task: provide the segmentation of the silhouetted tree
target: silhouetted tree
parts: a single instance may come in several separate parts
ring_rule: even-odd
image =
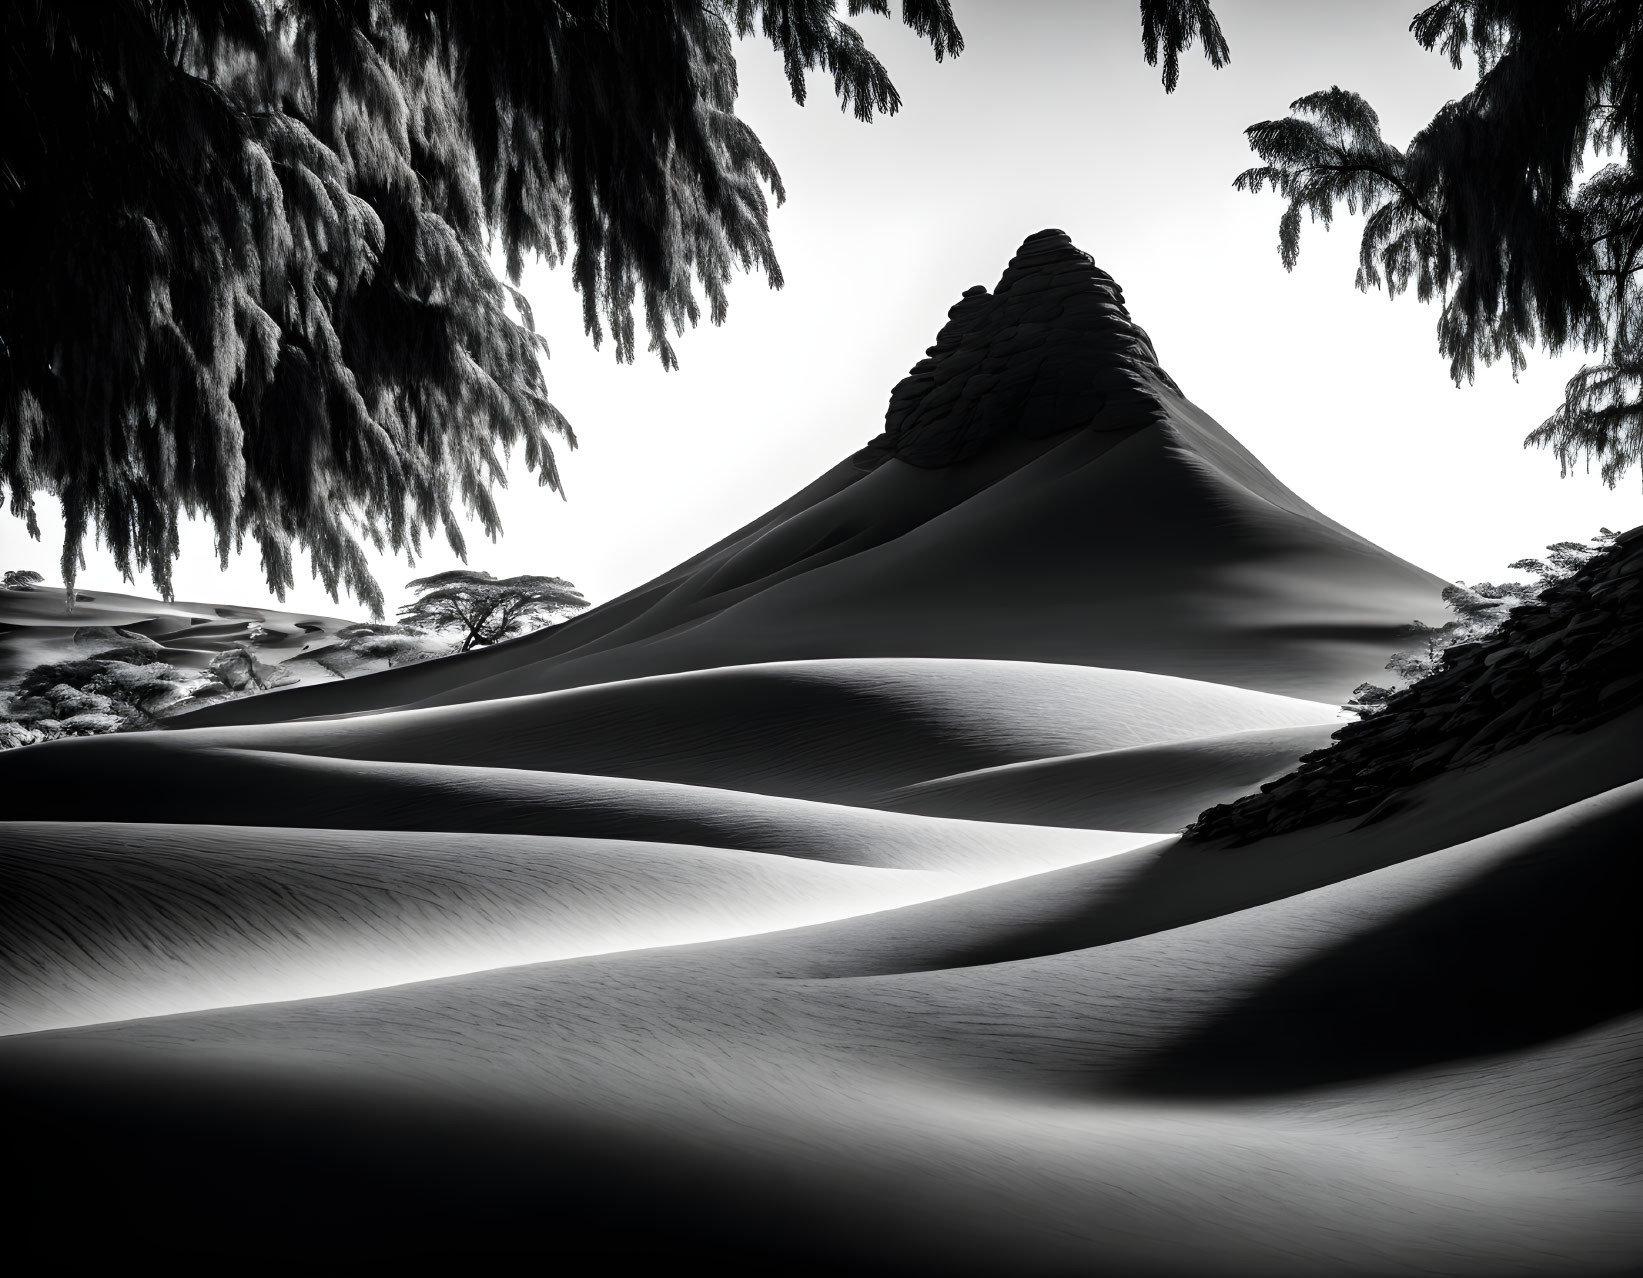
[[[1201,40],[1205,57],[1216,70],[1224,67],[1230,59],[1229,48],[1208,0],[1141,0],[1143,48],[1148,65],[1157,66],[1162,55],[1162,82],[1166,93],[1173,92],[1179,82],[1179,54],[1192,47],[1195,37]]]
[[[1547,545],[1547,559],[1527,558],[1514,561],[1509,567],[1534,574],[1538,581],[1531,588],[1535,598],[1547,586],[1568,576],[1596,555],[1612,546],[1618,534],[1606,527],[1587,542],[1566,541]]]
[[[641,338],[670,367],[673,336],[702,317],[723,320],[732,273],[756,269],[780,287],[764,192],[784,198],[776,167],[736,110],[735,38],[763,36],[782,58],[794,99],[804,102],[807,70],[828,72],[839,103],[865,122],[901,103],[888,74],[832,0],[484,0],[104,0],[100,4],[0,4],[0,237],[10,250],[0,281],[0,489],[37,537],[34,493],[53,492],[64,507],[63,581],[71,593],[88,531],[100,537],[125,575],[144,568],[168,598],[182,515],[210,522],[222,560],[253,541],[276,597],[294,583],[293,548],[303,549],[332,598],[345,588],[380,614],[383,596],[367,568],[366,545],[417,555],[437,529],[462,558],[461,513],[498,532],[490,490],[515,446],[543,485],[559,489],[552,443],[575,438],[549,399],[528,307],[489,267],[493,240],[515,284],[528,254],[567,264],[594,344],[609,334],[618,360],[633,360]],[[1173,88],[1182,51],[1199,38],[1215,66],[1227,51],[1206,0],[1141,0],[1145,51]],[[900,17],[941,59],[964,48],[947,0],[901,0]],[[889,0],[846,0],[847,15],[890,13]]]
[[[111,0],[97,5],[18,3],[0,7],[7,71],[0,79],[0,233],[13,250],[0,281],[0,468],[16,511],[30,520],[35,489],[56,492],[65,512],[64,580],[71,588],[88,528],[97,530],[123,571],[145,566],[167,595],[182,511],[209,519],[223,557],[250,537],[276,595],[292,584],[292,543],[305,547],[328,590],[343,586],[380,611],[362,542],[412,553],[438,527],[460,555],[459,507],[493,533],[501,451],[517,446],[545,486],[559,487],[551,441],[574,437],[547,397],[537,338],[520,296],[491,274],[486,248],[494,236],[515,282],[528,253],[567,263],[593,340],[610,334],[619,360],[633,359],[641,321],[653,352],[672,365],[671,335],[706,312],[720,321],[734,269],[760,269],[779,286],[762,187],[783,195],[774,165],[735,111],[734,36],[762,30],[782,55],[800,97],[806,68],[830,71],[838,97],[863,120],[899,105],[887,73],[827,0],[762,3],[456,0]],[[946,0],[907,0],[902,18],[943,56],[963,47]]]
[[[9,588],[27,588],[44,580],[40,573],[29,570],[9,570],[4,573],[0,583]]]
[[[1596,461],[1610,486],[1643,456],[1643,311],[1636,280],[1643,267],[1643,180],[1634,166],[1643,132],[1643,5],[1615,0],[1443,0],[1419,13],[1410,27],[1423,48],[1440,48],[1457,68],[1470,50],[1480,73],[1473,91],[1443,107],[1402,151],[1382,138],[1377,114],[1363,98],[1338,86],[1297,99],[1287,119],[1262,121],[1246,130],[1252,147],[1265,163],[1238,176],[1237,188],[1257,192],[1269,185],[1289,201],[1280,223],[1279,252],[1286,269],[1296,264],[1302,215],[1329,225],[1338,205],[1365,215],[1356,286],[1442,299],[1437,339],[1456,382],[1474,377],[1477,364],[1507,358],[1515,371],[1524,365],[1526,348],[1602,350],[1603,358],[1568,382],[1564,404],[1525,441],[1554,449],[1566,474],[1576,460]],[[1588,147],[1620,156],[1581,184],[1578,177]]]
[[[499,580],[482,571],[454,570],[411,581],[406,588],[419,592],[420,598],[398,610],[404,624],[436,630],[453,629],[464,633],[458,651],[467,651],[477,645],[488,645],[525,631],[533,621],[586,609],[587,602],[568,581],[552,577],[523,575]]]

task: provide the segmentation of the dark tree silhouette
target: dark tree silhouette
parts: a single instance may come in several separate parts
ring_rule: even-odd
[[[42,574],[30,570],[6,570],[0,583],[9,588],[28,588],[43,581]]]
[[[1643,268],[1643,182],[1634,166],[1643,132],[1643,5],[1615,0],[1444,0],[1419,13],[1410,27],[1422,47],[1441,49],[1458,69],[1469,50],[1480,72],[1474,90],[1439,111],[1402,151],[1382,138],[1377,113],[1357,94],[1335,87],[1296,100],[1287,119],[1258,122],[1246,132],[1263,165],[1240,174],[1234,185],[1256,193],[1269,185],[1290,202],[1280,222],[1279,252],[1286,269],[1296,264],[1302,215],[1328,226],[1338,205],[1365,216],[1356,286],[1442,299],[1437,338],[1457,383],[1499,358],[1523,368],[1526,348],[1601,350],[1601,360],[1569,381],[1563,405],[1525,441],[1554,449],[1566,475],[1576,461],[1596,462],[1610,486],[1643,457],[1643,307],[1636,281]],[[1588,147],[1621,156],[1582,183],[1578,178]]]
[[[454,570],[411,581],[406,588],[418,592],[421,598],[398,609],[403,624],[431,629],[455,629],[464,633],[459,650],[465,652],[478,645],[488,645],[524,632],[533,621],[586,609],[587,602],[568,581],[554,577],[523,575],[497,580],[488,573],[474,570]]]
[[[550,403],[528,310],[488,266],[493,236],[515,281],[528,253],[568,264],[594,342],[610,334],[619,360],[633,359],[641,320],[653,352],[673,364],[670,335],[702,315],[723,319],[726,283],[737,268],[758,269],[779,286],[763,188],[783,195],[775,167],[735,110],[734,36],[761,26],[800,85],[806,67],[830,71],[838,97],[863,120],[899,105],[888,75],[828,0],[736,4],[397,0],[112,0],[95,6],[22,3],[1,6],[0,230],[14,251],[0,280],[0,466],[14,511],[33,521],[31,494],[42,487],[59,495],[65,514],[64,576],[71,588],[88,529],[100,534],[124,572],[145,566],[166,594],[183,512],[208,518],[223,558],[251,538],[276,596],[293,583],[292,544],[304,547],[333,597],[340,585],[381,611],[362,543],[414,553],[439,528],[460,556],[459,506],[495,535],[498,517],[488,494],[513,446],[547,487],[559,487],[551,441],[574,436]],[[902,18],[943,56],[963,47],[945,0],[907,0]]]
[[[1208,0],[1141,0],[1142,34],[1144,54],[1149,65],[1157,66],[1162,55],[1162,84],[1167,93],[1173,92],[1179,81],[1179,55],[1193,45],[1195,36],[1202,41],[1204,55],[1214,69],[1225,67],[1230,58],[1229,48]]]
[[[494,537],[499,521],[490,494],[513,447],[546,487],[559,489],[552,444],[575,437],[550,400],[524,299],[488,267],[493,242],[515,284],[528,254],[568,265],[589,337],[632,361],[641,338],[666,366],[677,362],[670,338],[701,318],[724,319],[727,283],[739,268],[783,282],[770,239],[765,192],[784,198],[776,167],[736,110],[735,37],[763,36],[783,60],[794,98],[803,103],[807,70],[829,73],[839,103],[864,122],[900,106],[893,82],[833,0],[485,0],[106,0],[98,4],[0,4],[0,237],[13,249],[0,276],[0,491],[38,537],[33,495],[53,492],[64,507],[63,579],[71,592],[88,532],[105,542],[125,576],[144,568],[167,597],[183,516],[208,520],[222,561],[253,541],[276,597],[294,583],[293,550],[305,551],[333,599],[345,588],[381,615],[382,593],[367,568],[366,545],[414,556],[440,530],[460,559],[464,511]],[[1145,49],[1173,87],[1181,50],[1200,37],[1213,64],[1225,61],[1225,43],[1204,0],[1142,0]],[[947,0],[902,0],[899,19],[943,58],[964,48]],[[889,0],[846,0],[846,14],[889,14]]]

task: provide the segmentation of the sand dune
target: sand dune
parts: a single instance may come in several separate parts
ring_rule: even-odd
[[[191,713],[170,730],[31,745],[0,756],[0,1080],[13,1162],[28,1169],[11,1240],[31,1257],[156,1255],[459,1263],[525,1255],[585,1272],[1293,1275],[1618,1274],[1643,1270],[1643,1142],[1636,1119],[1643,1066],[1643,969],[1630,885],[1643,806],[1643,710],[1428,776],[1373,812],[1225,848],[1172,836],[1197,811],[1283,772],[1342,723],[1338,702],[1384,661],[1397,625],[1434,612],[1438,583],[1310,509],[1177,391],[1110,280],[1058,235],[1029,239],[994,293],[970,292],[892,400],[883,435],[769,514],[641,589],[546,633],[468,655]]]
[[[343,619],[277,609],[167,601],[99,589],[77,591],[74,609],[69,610],[61,586],[42,584],[22,588],[0,587],[0,684],[12,681],[35,665],[84,658],[131,643],[114,632],[124,630],[152,640],[164,649],[163,660],[184,669],[203,669],[214,656],[237,645],[255,642],[260,659],[274,665],[311,653],[332,642],[337,631],[354,624]]]
[[[879,802],[896,810],[1045,825],[1136,828],[1172,832],[1181,828],[1203,810],[1205,795],[1216,791],[1234,798],[1289,770],[1301,755],[1327,745],[1338,721],[1307,726],[1257,729],[1174,742],[1114,748],[994,766],[906,785],[882,797]]]
[[[205,826],[10,822],[0,826],[0,946],[8,979],[1,1034],[234,1005],[319,996],[526,963],[764,933],[949,895],[1020,873],[1036,863],[1031,853],[1007,863],[982,864],[983,836],[963,869],[902,870],[669,842],[466,833],[459,842],[439,834]],[[1037,866],[1105,856],[1145,843],[1149,835],[1110,835],[1043,841]],[[992,839],[1019,845],[1025,832],[1004,827]],[[949,828],[924,833],[927,844],[954,834]]]
[[[859,659],[742,666],[441,707],[251,729],[203,728],[193,738],[208,746],[247,746],[351,758],[545,768],[727,787],[839,802],[857,802],[890,787],[967,770],[1067,753],[1186,740],[1200,735],[1340,721],[1337,707],[1195,681],[1133,672],[1030,663],[921,659]]]
[[[866,867],[949,871],[1000,879],[1089,859],[1114,847],[1154,841],[1151,835],[930,818],[675,783],[523,770],[328,759],[266,751],[209,749],[145,741],[122,750],[101,749],[86,797],[75,805],[79,819],[210,826],[256,825],[276,828],[544,835],[710,846]],[[18,798],[19,813],[43,820],[51,805]],[[185,788],[175,784],[181,774],[193,782]]]

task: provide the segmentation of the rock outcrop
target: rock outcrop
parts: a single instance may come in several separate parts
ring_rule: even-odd
[[[1163,410],[1156,399],[1156,383],[1180,392],[1160,367],[1148,335],[1129,318],[1121,287],[1062,231],[1048,228],[1031,236],[1021,245],[991,294],[980,284],[966,290],[926,355],[891,392],[884,431],[854,457],[858,465],[868,469],[893,456],[922,468],[944,467],[974,455],[992,441],[1011,434],[1040,439],[1077,427],[1135,429]]]
[[[1472,765],[1543,736],[1584,731],[1643,704],[1643,526],[1619,535],[1613,547],[1544,592],[1537,603],[1514,609],[1502,627],[1484,640],[1447,650],[1440,670],[1390,698],[1384,710],[1341,728],[1328,748],[1305,755],[1298,770],[1261,787],[1261,792],[1205,811],[1184,833],[1188,841],[1245,844],[1269,835],[1358,815],[1370,822],[1396,808],[1401,791],[1444,770]]]

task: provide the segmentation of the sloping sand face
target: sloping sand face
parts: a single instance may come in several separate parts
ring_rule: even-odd
[[[971,291],[893,401],[883,437],[762,521],[642,590],[543,636],[324,690],[273,694],[177,730],[29,746],[0,757],[0,1071],[13,1164],[28,1173],[10,1237],[32,1256],[166,1254],[427,1260],[530,1256],[571,1270],[996,1274],[1615,1274],[1643,1266],[1643,984],[1629,880],[1643,808],[1643,711],[1422,781],[1385,820],[1318,825],[1232,851],[1184,845],[1170,833],[1200,809],[1282,773],[1340,724],[1337,699],[1385,657],[1382,629],[1430,610],[1436,584],[1306,508],[1173,389],[1110,280],[1055,234],[1033,237],[994,292]]]

